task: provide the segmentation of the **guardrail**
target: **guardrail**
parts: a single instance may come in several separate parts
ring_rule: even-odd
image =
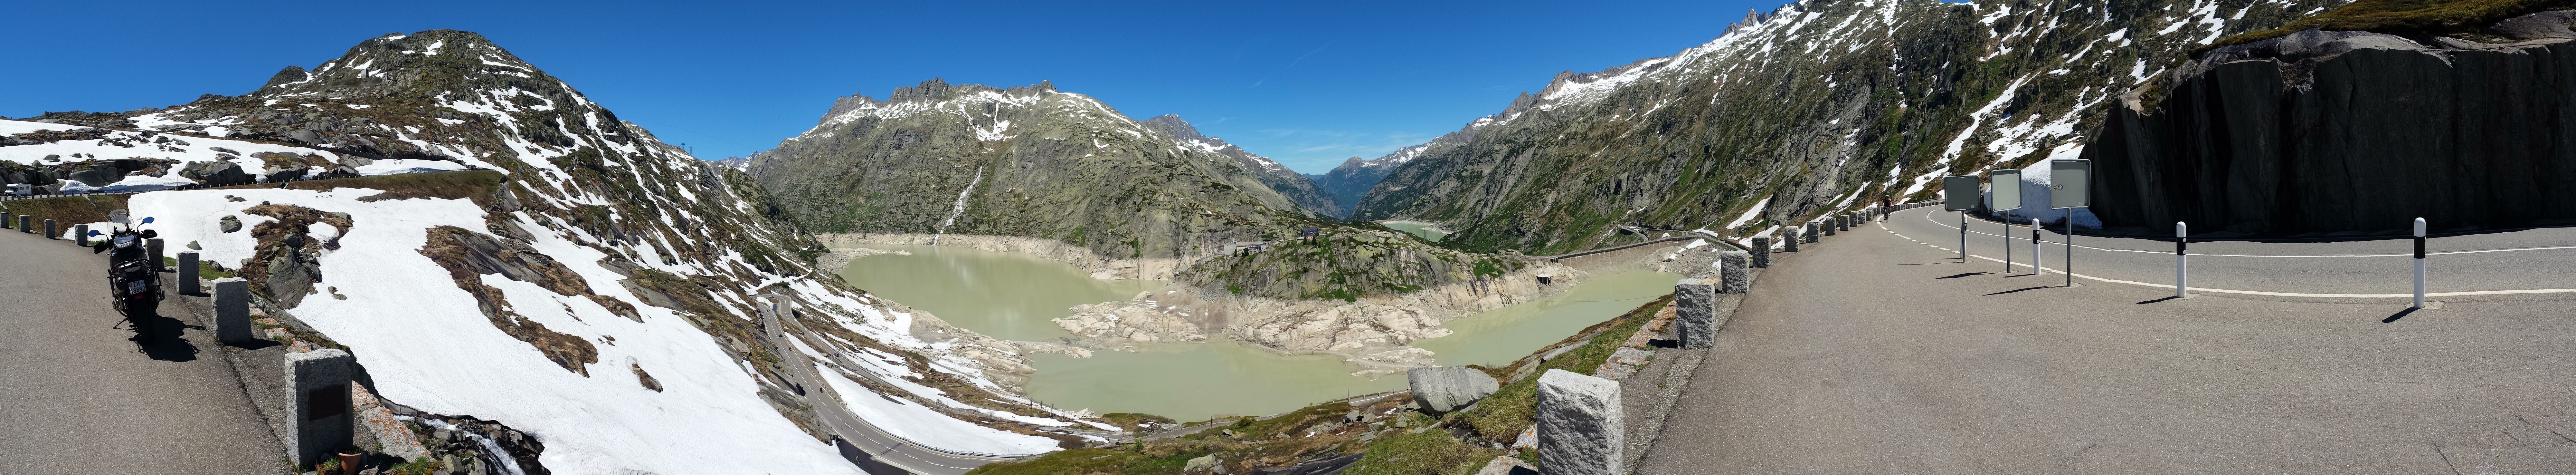
[[[82,193],[57,193],[30,195],[18,195],[0,196],[0,201],[69,197],[76,196],[125,195],[158,191],[171,191],[205,189],[216,189],[259,185],[372,177],[389,175],[362,175],[351,173],[334,173],[306,176],[284,181],[253,182],[204,183],[152,190]],[[445,170],[430,172],[414,172],[417,173],[441,173],[482,170],[473,168],[458,170]]]

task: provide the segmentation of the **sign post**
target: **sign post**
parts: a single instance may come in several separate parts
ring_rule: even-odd
[[[2175,226],[2177,270],[2176,298],[2187,298],[2187,259],[2186,248],[2188,240],[2187,223],[2178,221]]]
[[[2032,275],[2043,275],[2044,256],[2042,246],[2042,234],[2041,236],[2042,225],[2039,219],[2034,217],[2030,219],[2031,231],[2031,239],[2033,246],[2033,261],[2032,265],[2034,268]]]
[[[1967,262],[1967,212],[1978,208],[1981,203],[1979,180],[1975,175],[1945,176],[1944,183],[1944,202],[1945,210],[1959,212],[1959,258],[1963,263]]]
[[[1996,211],[2020,208],[2021,171],[2017,169],[2010,170],[1995,170],[1990,173],[1993,202],[1991,209]],[[2013,269],[2010,236],[2010,222],[2008,216],[2004,222],[2004,232],[1999,234],[2003,239],[2005,273],[2009,274]]]
[[[2089,160],[2083,159],[2052,159],[2051,198],[2052,208],[2066,210],[2065,233],[2066,257],[2065,272],[2067,276],[2066,284],[2071,288],[2074,275],[2071,268],[2072,252],[2075,247],[2072,242],[2076,226],[2073,215],[2075,209],[2089,206],[2089,191],[2087,185],[2089,177]]]
[[[2425,268],[2426,246],[2426,220],[2420,217],[2415,219],[2413,223],[2414,239],[2414,258],[2413,262],[2414,280],[2413,309],[2421,309],[2425,307]]]

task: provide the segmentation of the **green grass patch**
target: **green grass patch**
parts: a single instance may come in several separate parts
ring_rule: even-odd
[[[2476,33],[2499,21],[2531,13],[2565,8],[2576,4],[2576,0],[2358,0],[2343,6],[2294,21],[2279,28],[2234,35],[2194,50],[2193,57],[2213,48],[2253,42],[2311,29],[2334,31],[2366,31],[2412,37],[2425,37],[2464,33]]]
[[[68,232],[72,224],[107,222],[109,211],[126,208],[128,195],[66,195],[57,197],[0,201],[0,211],[10,215],[10,226],[16,226],[15,215],[35,215],[30,225],[41,231],[43,220],[57,220],[59,232]]]
[[[1360,460],[1342,472],[1346,475],[1388,475],[1471,474],[1503,451],[1472,446],[1442,431],[1431,431],[1426,433],[1391,435],[1369,446]]]

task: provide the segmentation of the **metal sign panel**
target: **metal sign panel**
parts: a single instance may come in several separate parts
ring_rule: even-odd
[[[1990,173],[1993,195],[1992,202],[1992,208],[1998,210],[2017,209],[2021,207],[2021,170],[2015,169],[1995,170]]]
[[[1945,211],[1964,211],[1978,209],[1979,205],[1982,200],[1978,177],[1970,175],[1950,176],[1944,179],[1944,201]]]
[[[2089,206],[2089,189],[2090,161],[2083,159],[2057,159],[2051,161],[2052,170],[2051,183],[2051,206],[2054,210]]]

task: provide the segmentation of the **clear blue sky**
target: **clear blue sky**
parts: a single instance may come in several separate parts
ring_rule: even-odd
[[[1559,70],[1593,71],[1676,52],[1712,39],[1752,7],[1768,12],[1783,0],[1620,1],[1616,2],[1136,2],[1081,4],[1065,2],[658,3],[414,2],[17,2],[1,25],[0,116],[21,117],[62,110],[110,111],[183,104],[204,93],[246,94],[287,64],[314,67],[362,40],[386,33],[448,28],[479,32],[670,142],[691,144],[703,159],[750,154],[810,128],[834,98],[857,93],[883,98],[893,89],[937,77],[956,83],[1010,86],[1049,80],[1063,90],[1091,95],[1135,118],[1177,113],[1204,131],[1308,173],[1322,173],[1351,155],[1369,158],[1428,140],[1505,106],[1518,92],[1540,90]]]

